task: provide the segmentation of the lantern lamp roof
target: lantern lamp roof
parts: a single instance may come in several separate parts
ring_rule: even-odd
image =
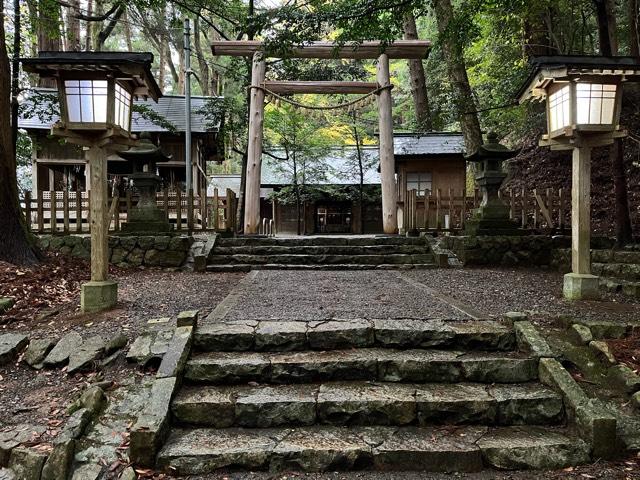
[[[68,75],[75,73],[102,73],[106,76],[111,76],[131,82],[133,86],[133,95],[137,97],[150,97],[157,102],[162,93],[151,72],[151,66],[154,58],[152,53],[122,52],[74,52],[44,51],[39,53],[38,57],[26,58],[21,59],[25,71],[37,74],[45,78],[58,77],[64,72]]]
[[[518,153],[517,150],[512,150],[501,144],[496,133],[492,132],[487,134],[486,142],[478,147],[478,149],[473,153],[465,157],[466,161],[476,162],[480,162],[489,158],[493,159],[504,160],[514,157]]]
[[[640,82],[640,63],[635,57],[623,56],[606,57],[602,56],[582,56],[558,55],[556,56],[542,56],[532,57],[529,62],[531,67],[529,75],[515,96],[520,103],[532,98],[543,100],[546,96],[546,87],[553,82],[565,82],[579,79],[586,76],[600,78],[604,82],[610,82],[615,80]]]

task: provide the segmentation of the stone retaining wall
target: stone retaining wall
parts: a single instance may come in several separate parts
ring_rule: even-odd
[[[560,248],[564,248],[570,245],[570,238],[559,236],[531,235],[529,236],[451,236],[442,238],[442,246],[454,252],[462,263],[467,266],[548,266],[552,264],[553,250]]]
[[[148,266],[159,267],[179,267],[185,264],[190,248],[194,241],[193,237],[185,235],[160,235],[156,236],[109,236],[109,257],[110,263],[122,267]],[[59,236],[43,235],[39,237],[40,248],[53,250],[79,257],[90,259],[90,236],[73,235]]]

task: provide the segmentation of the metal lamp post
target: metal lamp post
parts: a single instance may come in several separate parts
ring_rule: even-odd
[[[107,154],[109,150],[118,151],[128,148],[136,143],[131,134],[131,122],[132,102],[134,97],[150,97],[157,101],[162,94],[151,73],[153,55],[148,53],[94,52],[40,52],[38,57],[21,59],[24,70],[44,77],[56,79],[60,104],[60,121],[53,125],[51,133],[86,149],[90,171],[91,273],[91,281],[82,285],[81,306],[84,312],[98,311],[114,306],[117,301],[117,283],[108,279],[108,225]]]
[[[640,63],[632,57],[554,56],[533,58],[530,76],[519,92],[519,99],[521,103],[529,99],[546,100],[547,134],[543,135],[540,146],[550,146],[552,150],[572,150],[572,272],[564,276],[564,297],[571,300],[599,298],[599,278],[591,274],[590,243],[590,187],[591,151],[593,147],[611,145],[615,139],[627,135],[619,126],[623,82],[640,80]]]

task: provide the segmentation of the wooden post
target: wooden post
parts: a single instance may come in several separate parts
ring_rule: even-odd
[[[383,229],[385,234],[396,234],[398,229],[395,184],[395,166],[393,136],[392,105],[390,86],[389,59],[387,54],[383,54],[378,57],[377,70],[377,80],[379,87],[388,87],[378,93],[379,125],[379,142],[380,172],[382,188]]]
[[[218,231],[219,229],[219,202],[218,187],[214,188],[213,205],[213,209],[212,213],[213,217],[213,226],[214,230]]]
[[[189,232],[193,232],[194,222],[194,194],[193,189],[189,189],[187,195],[187,227]]]
[[[590,274],[591,270],[590,253],[590,182],[591,160],[591,147],[578,147],[573,149],[572,172],[572,270],[573,274]]]
[[[263,134],[264,108],[265,93],[261,88],[265,79],[266,65],[262,53],[256,52],[253,56],[249,119],[249,131],[245,193],[244,234],[257,234],[260,222],[260,199],[261,165]],[[229,195],[227,195],[227,203],[229,203]]]
[[[178,230],[182,230],[182,196],[180,188],[177,185],[175,189],[176,197],[176,229]]]
[[[30,231],[32,230],[31,207],[31,192],[29,191],[25,191],[24,193],[25,211],[25,217],[27,230]]]
[[[426,192],[425,190],[424,203],[424,225],[425,231],[428,231],[429,227],[429,217],[430,205],[431,197],[427,190]]]
[[[462,200],[461,209],[460,230],[464,230],[466,219],[466,212],[467,208],[466,201],[466,192],[464,188],[463,188],[461,192],[461,198]]]
[[[65,189],[63,192],[63,229],[65,233],[69,233],[69,197],[68,192],[65,187]]]
[[[449,216],[449,230],[453,230],[454,220],[453,189],[449,188],[449,200],[448,204]]]
[[[38,232],[41,233],[44,231],[44,212],[43,203],[44,205],[43,192],[39,190],[37,192],[37,208]]]
[[[563,188],[560,188],[558,192],[558,198],[559,196],[558,205],[558,227],[561,232],[564,228],[564,192]]]
[[[527,212],[527,193],[525,188],[522,188],[521,194],[522,210],[522,229],[527,228],[528,221]]]
[[[202,229],[205,230],[208,228],[208,206],[207,191],[206,187],[204,187],[200,196],[200,203],[201,221]]]
[[[442,226],[440,219],[441,196],[441,189],[437,189],[436,194],[436,230],[440,230]]]
[[[166,186],[163,190],[163,197],[165,216],[167,221],[169,221],[169,190]]]
[[[90,215],[91,221],[90,225],[91,237],[91,282],[98,282],[106,281],[108,272],[108,259],[107,208],[107,158],[106,153],[101,147],[91,147],[87,153],[91,167],[90,182],[91,186],[90,207]]]
[[[82,216],[82,193],[78,186],[75,193],[75,205],[76,227],[76,232],[82,232],[82,225],[83,221]]]

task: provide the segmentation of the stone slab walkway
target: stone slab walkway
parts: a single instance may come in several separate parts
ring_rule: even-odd
[[[398,318],[456,320],[470,320],[480,315],[469,306],[450,300],[401,272],[385,271],[359,271],[355,272],[333,271],[254,271],[249,274],[232,294],[219,307],[209,319],[210,321],[225,320],[308,320]]]

